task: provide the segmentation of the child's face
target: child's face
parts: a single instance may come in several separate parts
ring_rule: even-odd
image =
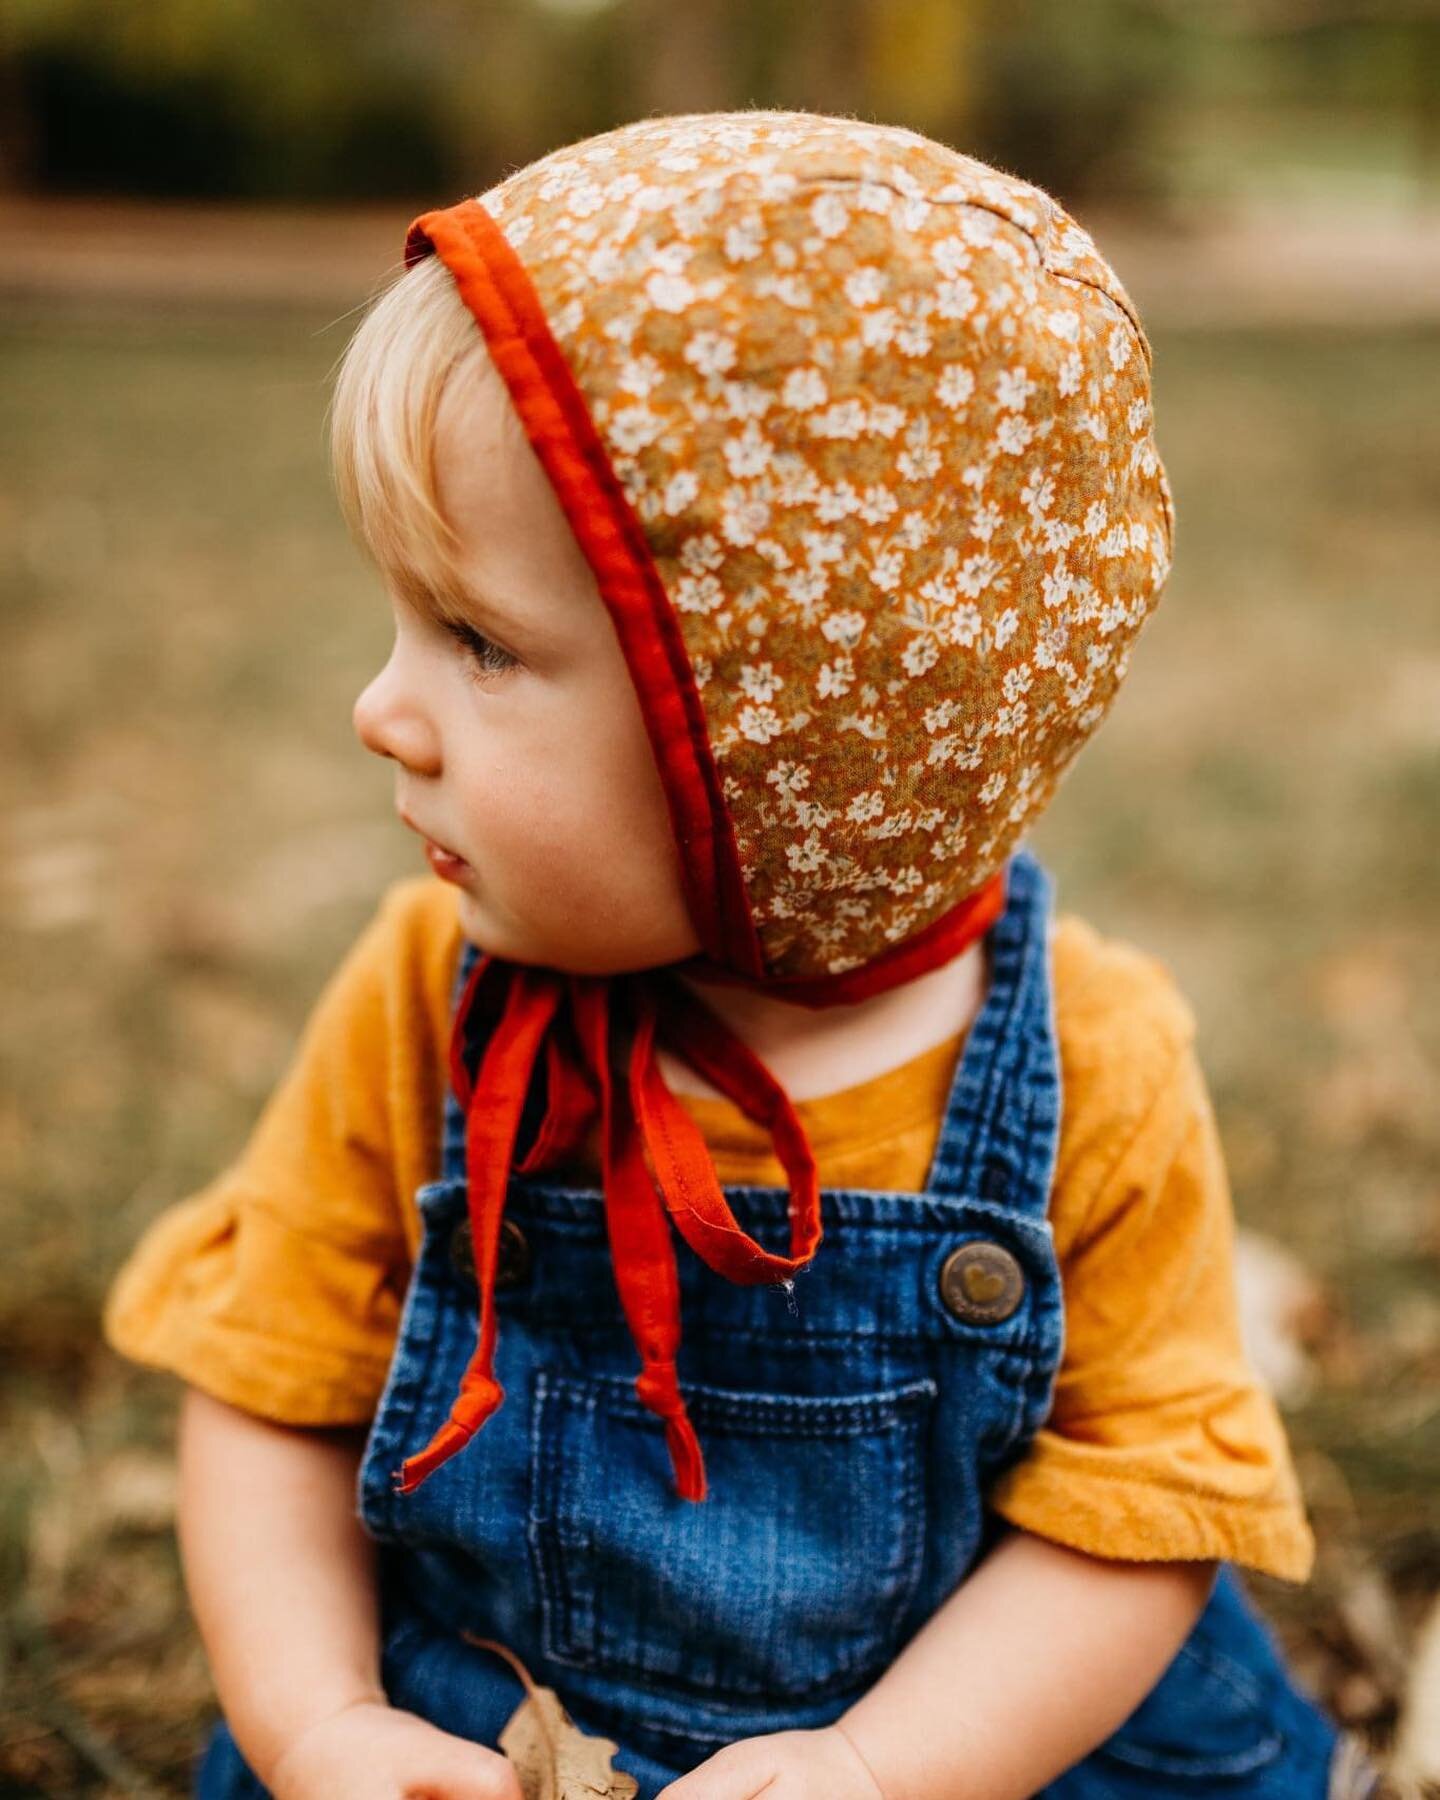
[[[391,595],[397,635],[389,659],[354,704],[354,726],[367,748],[398,763],[396,806],[416,831],[464,860],[441,870],[458,885],[460,925],[468,938],[495,955],[579,973],[608,974],[674,961],[701,948],[685,906],[666,802],[637,700],[616,634],[588,566],[497,374],[484,366],[448,382],[436,418],[435,455],[440,504],[461,538],[460,566],[471,603],[458,628]]]

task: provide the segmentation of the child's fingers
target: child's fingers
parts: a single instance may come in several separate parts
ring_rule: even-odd
[[[407,1710],[368,1704],[347,1710],[315,1727],[271,1772],[271,1790],[278,1800],[383,1800],[524,1800],[515,1767],[499,1752],[446,1732]]]
[[[752,1800],[753,1796],[767,1794],[771,1800],[776,1796],[774,1763],[760,1740],[740,1740],[725,1747],[689,1773],[663,1789],[656,1800]]]
[[[514,1766],[500,1753],[436,1730],[415,1759],[407,1760],[405,1781],[401,1792],[402,1800],[523,1800],[522,1789]]]

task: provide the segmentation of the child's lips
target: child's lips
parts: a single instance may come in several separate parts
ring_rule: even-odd
[[[425,852],[434,873],[444,879],[461,885],[470,873],[470,865],[463,859],[445,850],[431,840],[425,839]]]
[[[427,836],[409,815],[402,810],[400,815],[404,823],[422,838],[425,853],[435,873],[445,879],[458,882],[471,872],[471,867],[465,859]]]

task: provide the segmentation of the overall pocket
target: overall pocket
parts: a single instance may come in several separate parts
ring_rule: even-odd
[[[628,1376],[572,1376],[540,1371],[534,1387],[530,1544],[541,1601],[545,1653],[576,1668],[611,1671],[722,1697],[816,1697],[863,1683],[893,1660],[906,1613],[921,1575],[925,1540],[925,1436],[937,1389],[929,1378],[864,1393],[813,1396],[737,1391],[682,1380],[683,1392],[704,1453],[709,1493],[700,1503],[676,1495],[660,1422],[639,1401]]]

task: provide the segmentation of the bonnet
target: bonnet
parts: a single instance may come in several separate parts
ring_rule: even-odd
[[[982,935],[1003,909],[1006,859],[1110,704],[1168,572],[1174,515],[1152,432],[1148,343],[1128,297],[1086,233],[1045,193],[910,130],[804,112],[757,109],[648,118],[555,150],[476,197],[420,215],[407,230],[405,266],[437,254],[451,272],[593,572],[630,670],[668,802],[688,908],[703,950],[683,962],[616,976],[581,976],[481,953],[460,996],[450,1047],[450,1082],[466,1116],[466,1171],[479,1299],[478,1340],[446,1422],[393,1476],[406,1494],[462,1447],[497,1407],[495,1280],[508,1178],[560,1162],[599,1121],[606,1220],[618,1293],[641,1360],[638,1398],[663,1421],[678,1492],[705,1498],[704,1460],[676,1376],[679,1284],[670,1222],[712,1270],[738,1283],[786,1282],[814,1256],[822,1235],[815,1165],[799,1117],[773,1074],[673,973],[750,986],[813,1008],[858,1001],[946,964]],[[657,1041],[769,1131],[790,1185],[790,1254],[768,1252],[735,1221],[698,1128],[659,1074]],[[544,1109],[532,1143],[515,1159],[521,1112],[543,1050]]]

